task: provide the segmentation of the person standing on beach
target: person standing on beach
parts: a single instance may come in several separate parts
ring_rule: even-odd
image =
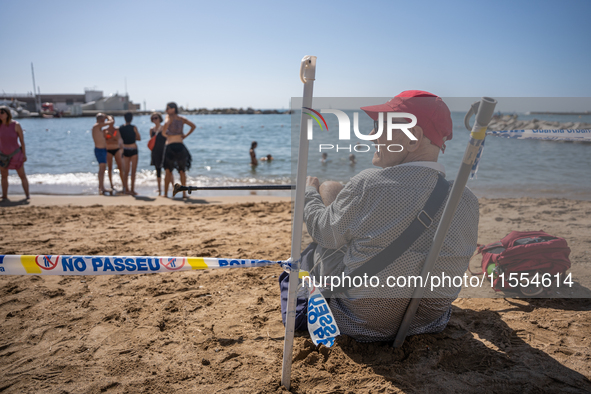
[[[123,175],[124,173],[121,151],[122,142],[118,128],[114,127],[114,124],[110,124],[105,131],[106,146],[107,152],[107,160],[108,176],[112,190],[116,190],[114,188],[112,177],[113,167],[113,159],[115,159],[121,180],[124,194],[127,189],[126,180]]]
[[[252,141],[250,151],[249,150],[251,161],[251,166],[257,166],[258,164],[258,162],[256,156],[255,150],[258,145],[256,141]]]
[[[9,108],[5,106],[0,106],[0,152],[6,157],[1,157],[6,164],[0,166],[2,193],[2,200],[7,200],[8,182],[9,169],[15,169],[21,180],[26,199],[30,199],[28,179],[27,179],[24,168],[24,163],[27,159],[25,147],[23,130],[18,122],[12,120],[12,116]]]
[[[177,169],[179,173],[182,185],[186,185],[186,171],[190,170],[192,158],[183,141],[186,138],[195,130],[196,126],[184,117],[178,115],[178,108],[176,103],[170,102],[166,107],[167,119],[162,129],[162,133],[167,139],[165,147],[163,166],[166,171],[164,189],[164,196],[168,198],[168,186],[173,184],[174,180],[172,170]],[[183,128],[185,124],[189,126],[191,130],[186,134],[183,133]],[[187,198],[186,192],[183,192],[183,199]]]
[[[151,120],[154,124],[154,127],[150,129],[150,138],[156,137],[155,143],[152,150],[151,155],[151,165],[154,165],[156,170],[158,189],[158,195],[161,196],[161,173],[163,162],[164,155],[164,151],[167,139],[162,133],[162,124],[163,118],[159,113],[155,112],[151,116]]]
[[[92,128],[92,135],[94,142],[95,148],[94,150],[95,156],[99,165],[98,176],[99,195],[103,195],[107,192],[112,193],[112,191],[104,189],[104,173],[106,168],[107,158],[106,140],[104,130],[103,132],[103,127],[113,125],[114,121],[113,118],[102,113],[98,113],[96,116],[96,122]]]
[[[141,140],[141,137],[136,127],[130,123],[133,119],[133,114],[130,112],[126,112],[124,116],[126,123],[125,125],[119,127],[119,131],[123,144],[124,174],[124,186],[126,193],[133,196],[138,195],[135,191],[135,182],[138,160],[138,148],[136,142]],[[127,189],[127,181],[130,170],[131,168],[131,187]]]

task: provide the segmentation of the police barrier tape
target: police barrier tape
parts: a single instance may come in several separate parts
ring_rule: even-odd
[[[246,259],[231,259],[187,257],[135,256],[88,256],[66,255],[0,255],[0,275],[109,275],[155,273],[241,267],[259,267],[280,264],[288,267],[290,262]]]
[[[330,308],[326,300],[317,287],[309,288],[307,315],[307,323],[308,329],[311,339],[315,345],[323,344],[328,347],[331,347],[334,343],[336,337],[340,335],[340,331]]]
[[[156,273],[242,267],[260,267],[279,264],[285,269],[291,269],[291,259],[284,261],[256,260],[248,259],[228,259],[189,257],[131,256],[89,256],[67,255],[0,255],[0,275],[110,275]],[[316,345],[321,343],[328,347],[334,345],[334,340],[340,333],[328,304],[318,289],[314,288],[310,291],[308,301],[308,328],[311,338]],[[308,272],[300,271],[298,277],[309,276]]]

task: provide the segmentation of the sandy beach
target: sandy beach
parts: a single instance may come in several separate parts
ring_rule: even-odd
[[[279,266],[120,276],[0,276],[0,392],[5,393],[276,393],[287,392],[280,384],[284,329],[281,322],[278,284]],[[591,392],[591,305],[588,298],[550,299],[464,298],[456,300],[449,325],[442,333],[409,337],[402,348],[394,349],[387,343],[363,344],[341,335],[332,349],[314,347],[305,331],[296,335],[291,392],[298,393],[486,393]],[[192,198],[188,201],[151,198],[84,196],[34,196],[28,204],[16,195],[0,206],[0,254],[143,255],[262,258],[276,260],[289,258],[291,237],[291,211],[289,198],[266,196]],[[513,230],[540,230],[566,238],[570,246],[573,278],[577,283],[576,295],[589,294],[591,266],[591,201],[540,198],[480,199],[479,243],[495,242]]]

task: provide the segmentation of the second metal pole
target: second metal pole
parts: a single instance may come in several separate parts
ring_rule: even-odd
[[[443,212],[442,217],[437,228],[431,248],[423,266],[421,273],[423,285],[426,280],[428,274],[432,269],[440,252],[444,240],[462,195],[476,157],[482,143],[486,135],[486,130],[494,112],[497,101],[491,98],[483,97],[480,102],[476,120],[472,129],[470,141],[466,149],[462,163],[456,179],[454,183]],[[399,347],[403,344],[420,302],[425,292],[425,286],[419,286],[414,289],[413,294],[398,331],[394,343],[394,347]]]

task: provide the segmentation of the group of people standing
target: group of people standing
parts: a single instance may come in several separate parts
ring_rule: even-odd
[[[138,164],[138,147],[137,142],[143,140],[136,126],[132,124],[133,115],[130,111],[124,115],[125,125],[116,127],[113,117],[102,113],[96,114],[96,122],[91,129],[95,147],[94,152],[99,165],[98,174],[98,188],[101,195],[114,193],[113,174],[113,160],[118,167],[123,189],[122,193],[134,196],[138,194],[135,190],[136,176]],[[196,128],[195,124],[179,114],[177,104],[170,101],[166,107],[166,119],[158,112],[151,113],[151,121],[154,125],[150,130],[151,165],[155,166],[158,186],[158,196],[162,195],[162,169],[165,169],[164,186],[164,196],[168,197],[169,186],[174,184],[173,169],[179,172],[181,184],[186,184],[186,173],[191,167],[192,157],[183,142]],[[29,199],[29,186],[23,165],[27,159],[23,131],[19,123],[13,120],[9,107],[0,107],[0,164],[2,200],[7,199],[9,169],[16,170],[21,180],[26,199]],[[250,151],[251,163],[255,167],[258,163],[254,150],[258,144],[253,140]],[[110,188],[105,187],[104,176],[107,169]],[[271,154],[259,159],[261,161],[273,161]],[[189,126],[189,131],[185,134],[183,130],[185,125]],[[187,198],[187,194],[183,191],[183,198]]]
[[[141,141],[141,137],[136,126],[132,124],[133,114],[129,112],[124,115],[125,125],[116,128],[112,117],[101,113],[97,114],[97,121],[92,129],[92,133],[95,145],[95,155],[99,165],[98,177],[99,189],[99,194],[113,193],[112,169],[114,158],[119,170],[123,187],[123,193],[136,196],[135,183],[138,161],[138,150],[137,141]],[[183,141],[187,137],[195,130],[196,126],[190,120],[178,115],[177,103],[171,102],[166,105],[166,120],[157,112],[152,113],[151,121],[154,125],[150,130],[150,136],[151,140],[148,146],[151,150],[151,163],[156,169],[158,188],[158,195],[162,195],[161,177],[162,169],[165,169],[164,196],[168,197],[169,185],[174,184],[173,170],[178,170],[181,179],[181,183],[186,184],[186,171],[190,170],[192,158]],[[111,189],[104,188],[104,173],[107,168]],[[186,135],[183,130],[185,124],[191,128]],[[183,193],[183,198],[187,197],[186,193]],[[127,183],[130,175],[131,182]]]

